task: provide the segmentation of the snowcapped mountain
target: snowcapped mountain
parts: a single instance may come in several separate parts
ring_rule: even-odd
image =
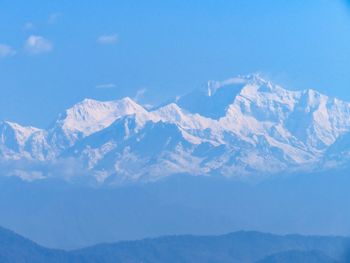
[[[283,171],[294,171],[300,169],[326,168],[344,161],[342,157],[345,151],[350,157],[350,103],[327,97],[313,90],[295,91],[286,90],[256,75],[235,78],[220,82],[210,81],[206,90],[198,90],[176,99],[171,103],[149,111],[130,98],[107,102],[86,99],[66,111],[50,128],[43,130],[31,127],[25,127],[9,122],[1,122],[0,127],[0,165],[9,167],[9,163],[23,161],[27,164],[22,172],[40,172],[39,179],[50,175],[50,167],[57,169],[59,163],[66,169],[80,167],[78,172],[94,178],[100,182],[116,182],[126,180],[139,180],[150,181],[175,174],[238,176],[272,174]]]

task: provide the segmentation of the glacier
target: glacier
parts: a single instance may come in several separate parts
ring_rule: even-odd
[[[91,99],[83,100],[61,114],[54,124],[46,129],[27,127],[8,121],[0,122],[0,169],[5,176],[16,176],[29,181],[57,177],[69,180],[77,176],[99,183],[116,184],[122,182],[152,182],[175,174],[187,174],[199,176],[208,176],[212,175],[239,178],[273,175],[281,172],[292,173],[299,171],[318,171],[346,165],[350,157],[350,103],[326,96],[314,90],[293,91],[285,89],[258,75],[237,76],[224,81],[209,81],[206,90],[197,90],[176,98],[169,103],[151,109],[147,108],[128,97],[119,100],[103,102]]]

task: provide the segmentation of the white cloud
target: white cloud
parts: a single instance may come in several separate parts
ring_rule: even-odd
[[[116,87],[116,85],[112,83],[109,83],[105,84],[100,84],[95,87],[98,89],[108,89]]]
[[[41,36],[39,36],[31,35],[27,40],[25,44],[25,50],[30,54],[36,55],[37,54],[46,53],[52,51],[53,47],[53,46],[52,42],[45,38]]]
[[[39,171],[30,171],[20,170],[16,169],[16,171],[15,169],[11,175],[12,176],[18,177],[25,181],[31,182],[32,181],[43,179],[45,179],[43,172]]]
[[[15,49],[8,45],[2,44],[0,44],[0,58],[4,58],[14,56],[16,53]]]
[[[117,43],[118,39],[118,35],[116,34],[111,34],[109,35],[102,35],[97,38],[97,42],[100,44],[107,45],[109,45]]]

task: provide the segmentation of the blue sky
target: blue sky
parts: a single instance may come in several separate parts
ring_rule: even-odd
[[[116,99],[124,96],[137,97],[141,102],[154,104],[202,86],[210,79],[220,80],[240,74],[259,72],[291,89],[314,88],[330,95],[350,101],[350,10],[342,0],[276,1],[272,0],[258,1],[237,0],[195,1],[111,1],[33,0],[29,1],[13,0],[2,0],[0,6],[0,118],[43,127],[48,126],[62,110],[87,97],[105,100]]]

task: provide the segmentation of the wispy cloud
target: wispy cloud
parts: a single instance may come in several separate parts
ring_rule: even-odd
[[[8,45],[4,44],[0,44],[0,58],[4,58],[14,56],[16,54],[16,50],[12,47]]]
[[[33,36],[28,37],[28,38],[25,44],[25,49],[28,54],[36,55],[38,54],[47,53],[53,50],[53,46],[52,42],[45,38],[41,36],[31,35]]]
[[[147,89],[145,88],[141,88],[143,89],[139,89],[136,93],[136,94],[133,99],[138,102],[144,97],[144,95],[147,91]]]
[[[30,31],[35,29],[35,27],[34,23],[30,22],[28,22],[24,24],[23,29],[27,31]]]
[[[55,13],[50,14],[48,18],[48,22],[49,24],[53,24],[57,22],[57,21],[62,15],[62,13],[57,12]]]
[[[109,45],[117,43],[118,39],[118,35],[116,34],[111,34],[109,35],[102,35],[97,38],[97,42],[100,44],[105,45]]]
[[[105,83],[107,84],[102,84],[96,85],[96,88],[99,89],[108,89],[115,88],[116,86],[115,84],[111,83]]]

